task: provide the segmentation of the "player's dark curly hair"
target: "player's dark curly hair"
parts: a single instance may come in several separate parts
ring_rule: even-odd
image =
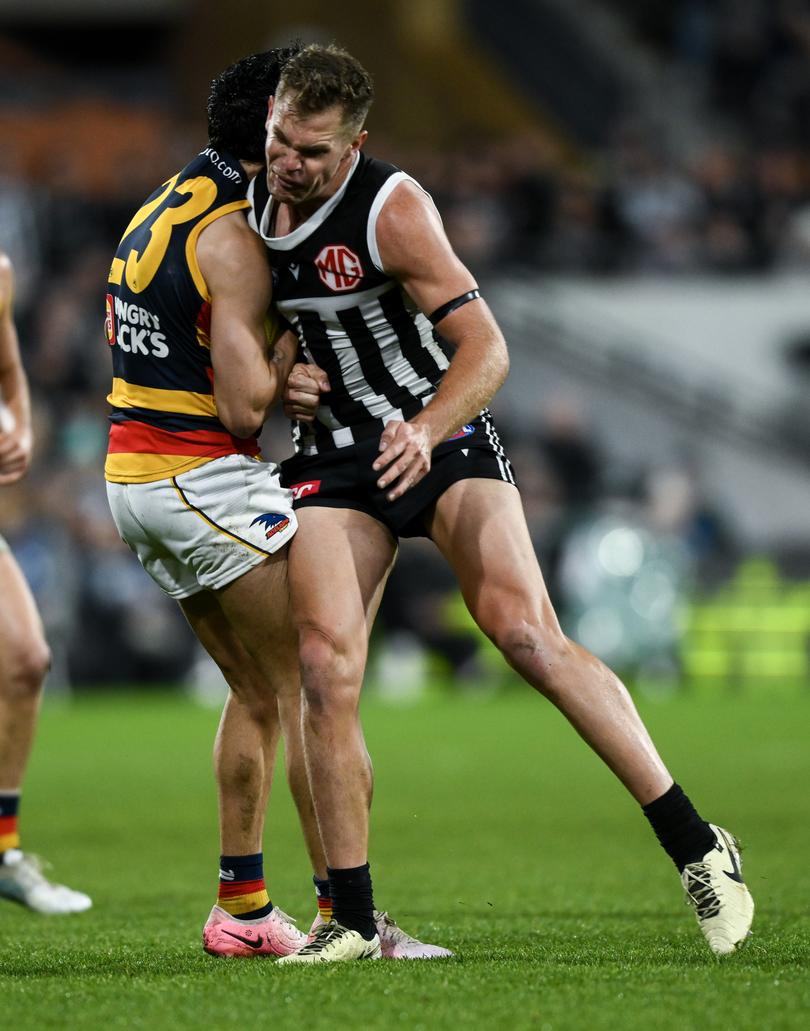
[[[263,163],[265,146],[265,126],[268,98],[276,92],[281,72],[287,62],[301,51],[302,44],[297,41],[289,45],[245,57],[230,66],[213,79],[207,105],[208,134],[210,145],[218,150],[223,150],[242,160]]]
[[[374,89],[371,76],[351,54],[335,45],[323,46],[314,44],[306,47],[286,64],[283,70],[277,93],[286,97],[297,112],[303,115],[319,113],[335,105],[341,106],[345,113],[344,124],[355,133],[361,129],[374,98]]]

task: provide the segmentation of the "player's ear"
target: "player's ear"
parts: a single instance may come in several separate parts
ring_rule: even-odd
[[[354,151],[359,151],[363,146],[368,136],[367,130],[363,129],[354,139],[351,144],[351,149]]]
[[[275,97],[272,94],[268,99],[268,104],[267,117],[266,126],[269,122],[273,113]]]

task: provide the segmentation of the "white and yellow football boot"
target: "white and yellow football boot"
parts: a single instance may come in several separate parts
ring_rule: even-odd
[[[701,860],[686,865],[681,876],[688,904],[693,907],[698,924],[715,956],[731,955],[742,945],[749,933],[754,913],[754,902],[742,876],[739,842],[729,833],[716,825],[709,824],[716,837],[716,843]]]
[[[347,928],[331,920],[318,928],[314,935],[297,953],[278,959],[277,964],[307,964],[352,961],[350,960],[381,959],[382,954],[379,936],[375,933],[371,940],[366,940],[358,931]]]

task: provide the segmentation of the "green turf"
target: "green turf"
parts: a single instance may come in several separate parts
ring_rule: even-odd
[[[45,710],[22,809],[25,844],[57,861],[55,874],[95,896],[91,913],[68,919],[40,918],[9,904],[0,906],[0,1026],[7,1029],[84,1028],[447,1028],[775,1029],[810,1027],[810,871],[810,698],[681,699],[644,707],[645,716],[670,767],[710,818],[725,824],[747,841],[746,872],[758,905],[754,934],[744,952],[721,963],[710,957],[681,898],[677,878],[632,802],[553,711],[528,691],[487,698],[438,698],[405,709],[366,704],[367,739],[377,766],[372,859],[377,901],[409,929],[457,950],[457,960],[430,964],[377,963],[318,969],[282,969],[264,960],[216,960],[201,953],[198,934],[213,897],[217,858],[214,795],[208,755],[216,716],[177,697],[105,697]],[[279,779],[266,837],[267,878],[274,898],[306,924],[314,910],[309,873],[285,787]]]

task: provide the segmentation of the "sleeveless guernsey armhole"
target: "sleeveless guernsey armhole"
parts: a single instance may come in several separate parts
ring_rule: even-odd
[[[382,266],[376,233],[376,226],[379,215],[385,203],[395,188],[402,182],[411,182],[430,198],[429,192],[416,180],[405,172],[399,171],[390,176],[381,186],[370,208],[367,229],[367,245],[374,267],[380,272],[385,274],[385,270]]]
[[[210,302],[211,298],[206,283],[199,266],[196,251],[197,241],[202,230],[220,217],[250,207],[246,199],[228,203],[210,212],[193,227],[186,241],[186,258],[190,274],[197,290],[204,301]]]
[[[255,194],[256,176],[250,179],[246,193],[246,199],[250,205],[247,216],[248,224],[253,231],[260,235],[260,232],[255,207]]]

